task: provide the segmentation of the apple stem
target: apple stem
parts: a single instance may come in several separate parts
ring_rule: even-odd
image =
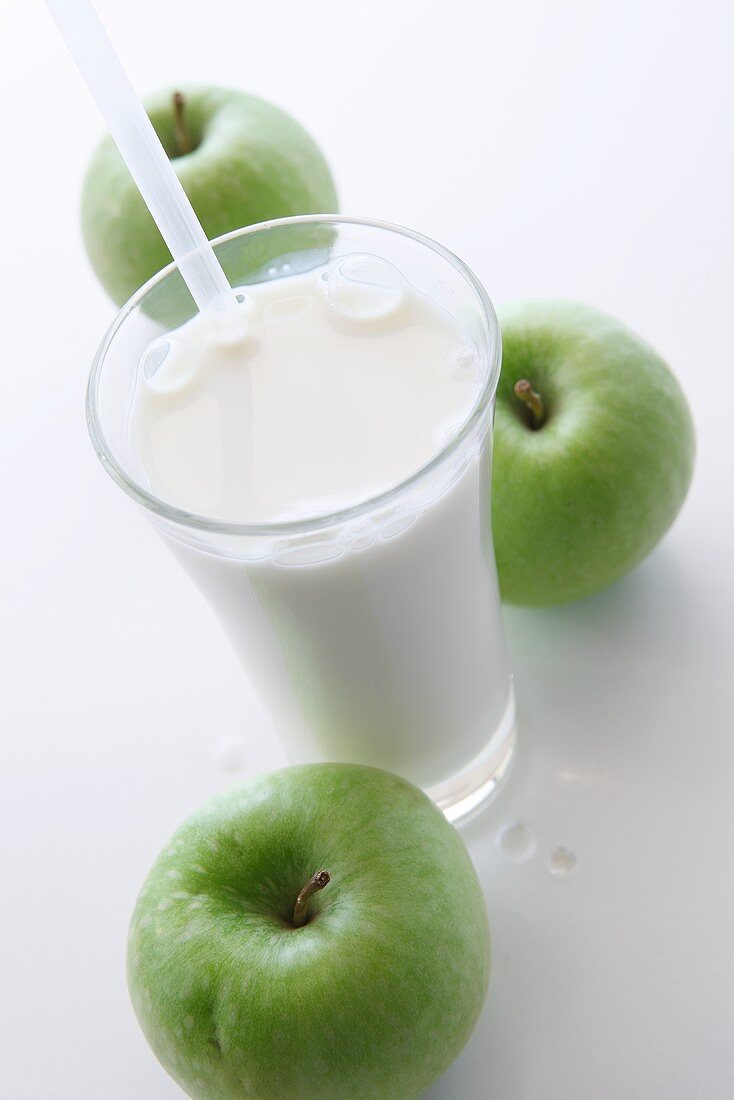
[[[330,881],[330,874],[324,870],[320,870],[309,880],[300,892],[297,898],[294,909],[292,923],[294,927],[298,928],[303,926],[307,922],[308,916],[308,904],[311,897],[316,893],[323,889]]]
[[[185,106],[185,98],[181,92],[177,91],[173,95],[174,119],[174,131],[176,144],[178,151],[178,155],[185,155],[193,151],[193,145],[184,112]]]
[[[545,407],[541,397],[533,388],[532,384],[527,379],[523,379],[516,382],[514,388],[514,393],[525,405],[530,411],[532,419],[531,426],[535,431],[542,426],[545,421]]]

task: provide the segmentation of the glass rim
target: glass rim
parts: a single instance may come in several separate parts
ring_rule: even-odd
[[[243,227],[217,237],[210,242],[214,248],[240,237],[282,226],[319,223],[350,225],[380,230],[406,238],[426,247],[444,259],[464,278],[475,294],[482,309],[490,340],[486,377],[474,405],[457,431],[440,450],[418,469],[395,485],[354,505],[314,516],[291,520],[252,524],[236,523],[205,516],[172,505],[147,490],[129,475],[114,456],[107,442],[98,413],[99,384],[107,354],[120,328],[153,288],[179,268],[173,261],[149,279],[119,310],[99,344],[93,360],[86,391],[86,417],[88,431],[98,459],[111,477],[125,493],[148,511],[176,525],[214,534],[242,537],[268,537],[306,534],[353,521],[390,504],[406,491],[420,483],[461,447],[476,427],[495,395],[499,379],[501,360],[501,331],[494,307],[485,289],[473,272],[458,256],[428,236],[394,223],[345,215],[312,214],[270,220]]]

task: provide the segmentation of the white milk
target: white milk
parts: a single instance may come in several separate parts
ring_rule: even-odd
[[[393,770],[424,786],[439,784],[472,763],[487,745],[511,706],[488,518],[490,453],[477,442],[440,474],[384,506],[297,537],[279,530],[250,541],[256,549],[213,552],[172,539],[173,548],[213,605],[265,701],[293,759],[327,758],[368,763]],[[354,255],[312,272],[244,288],[247,329],[241,340],[220,342],[199,316],[150,348],[140,368],[130,428],[143,478],[156,496],[190,513],[241,525],[273,525],[315,517],[356,506],[399,485],[429,462],[469,416],[479,396],[483,368],[475,347],[447,313],[413,290],[392,267],[372,257]]]

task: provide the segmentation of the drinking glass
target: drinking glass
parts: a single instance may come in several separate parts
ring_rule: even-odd
[[[454,823],[467,816],[496,791],[512,760],[516,737],[514,695],[507,662],[490,524],[492,419],[501,358],[501,339],[495,312],[480,282],[454,254],[424,236],[394,225],[337,216],[310,216],[263,223],[230,233],[214,242],[215,251],[234,288],[291,276],[354,256],[388,261],[413,287],[447,313],[476,351],[469,368],[476,374],[478,399],[462,424],[446,424],[440,449],[423,467],[384,492],[340,510],[287,522],[237,523],[185,511],[152,492],[142,467],[129,420],[142,356],[151,343],[195,315],[196,308],[175,264],[160,272],[121,309],[104,338],[94,359],[87,395],[88,427],[97,455],[114,481],[144,510],[216,612],[270,712],[290,758],[295,762],[331,760],[384,767],[422,786]]]

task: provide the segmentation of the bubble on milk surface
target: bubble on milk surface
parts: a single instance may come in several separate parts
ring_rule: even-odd
[[[256,295],[253,295],[250,286],[243,286],[234,288],[234,296],[239,310],[233,315],[236,320],[238,313],[241,322],[244,321],[245,325],[255,323],[259,320],[261,312],[261,305]]]
[[[481,383],[483,379],[483,374],[481,357],[475,345],[467,342],[462,342],[452,351],[450,359],[450,367],[452,376],[458,380],[467,380],[477,383]]]
[[[347,532],[344,537],[344,542],[351,550],[359,552],[368,548],[373,544],[377,536],[377,529],[372,525],[365,524],[353,530]]]
[[[317,283],[327,305],[330,315],[336,320],[361,325],[387,320],[393,316],[402,305],[405,295],[405,281],[399,271],[390,263],[380,258],[367,254],[355,254],[340,258],[320,274]]]
[[[314,565],[335,559],[343,554],[343,546],[333,539],[313,541],[307,540],[301,543],[287,544],[277,550],[272,559],[274,564],[287,565]]]
[[[396,514],[384,520],[379,527],[380,538],[384,540],[388,540],[401,534],[409,528],[415,522],[418,517],[416,512]]]
[[[168,336],[156,340],[146,349],[141,362],[142,377],[148,390],[154,394],[169,395],[183,390],[195,376],[197,368],[197,357],[184,341]]]
[[[144,355],[142,365],[143,374],[147,382],[151,381],[159,369],[165,361],[171,350],[171,345],[169,340],[165,337],[155,341],[149,346]]]
[[[316,303],[312,295],[301,294],[278,299],[266,304],[264,310],[264,319],[267,324],[274,326],[286,324],[302,320],[314,310]]]
[[[463,425],[463,418],[452,413],[438,421],[431,433],[430,438],[431,443],[436,451],[442,450],[454,439],[461,429]]]
[[[268,277],[272,279],[287,276],[293,273],[293,265],[287,261],[280,261],[269,266],[267,270]]]

